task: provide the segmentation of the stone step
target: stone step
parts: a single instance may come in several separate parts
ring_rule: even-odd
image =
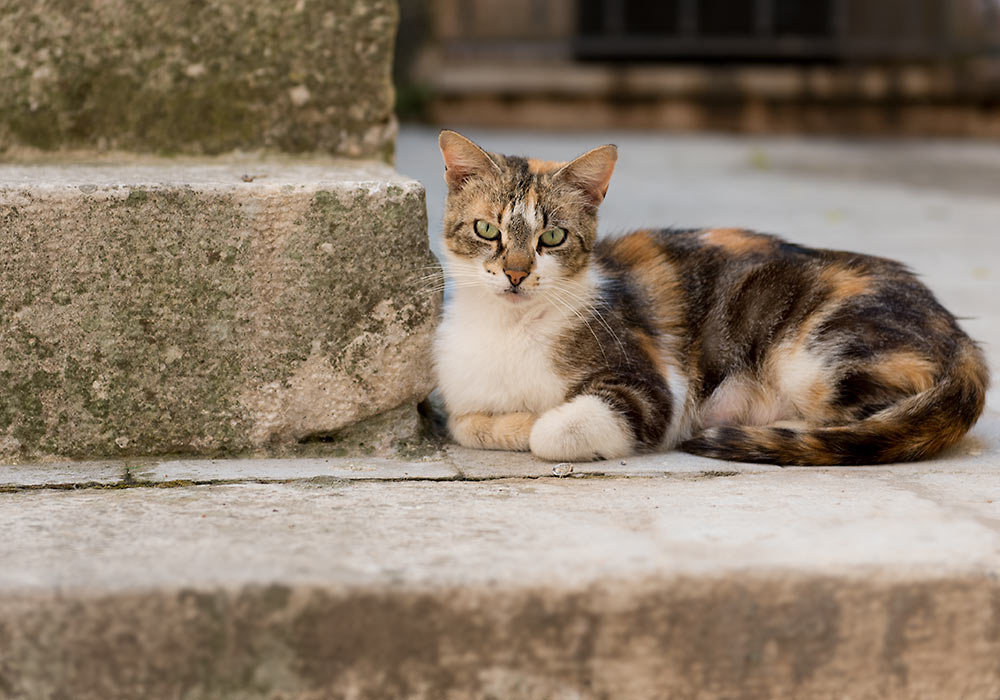
[[[420,277],[437,269],[427,245],[423,187],[377,162],[183,161],[139,160],[127,165],[0,165],[0,275],[0,455],[9,460],[48,455],[81,457],[183,454],[285,453],[313,440],[334,451],[339,430],[382,413],[389,417],[371,428],[384,442],[415,432],[415,404],[430,390],[429,343],[439,298],[421,291]]]
[[[217,0],[195,3],[148,0],[106,0],[69,3],[50,0],[6,0],[0,13],[0,154],[12,155],[25,148],[47,150],[90,149],[164,153],[214,154],[236,150],[269,150],[391,160],[395,128],[390,70],[398,11],[394,0],[315,0],[277,3],[266,0]]]
[[[124,481],[119,463],[3,467],[0,505],[0,698],[125,699],[501,698],[523,700],[623,698],[996,698],[1000,690],[1000,415],[990,411],[967,439],[942,459],[915,464],[860,468],[775,468],[719,462],[673,453],[557,469],[526,456],[457,449],[409,461],[350,458],[320,460],[160,461],[132,465],[133,477]]]

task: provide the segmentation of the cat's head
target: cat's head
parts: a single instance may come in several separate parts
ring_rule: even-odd
[[[541,297],[546,290],[581,276],[587,270],[597,231],[597,208],[604,198],[618,156],[614,145],[600,146],[565,164],[489,153],[456,132],[445,130],[440,133],[439,142],[446,168],[445,177],[449,189],[444,214],[443,240],[448,268],[456,286],[479,288],[493,293],[500,299],[515,303]]]

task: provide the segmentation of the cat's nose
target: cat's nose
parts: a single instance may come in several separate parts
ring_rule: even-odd
[[[530,274],[526,271],[515,269],[506,269],[503,271],[513,286],[517,286]]]

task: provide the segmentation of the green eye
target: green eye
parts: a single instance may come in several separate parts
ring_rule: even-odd
[[[562,228],[554,228],[544,232],[540,238],[540,242],[543,246],[552,247],[557,246],[564,242],[567,234],[566,230]]]
[[[474,227],[477,234],[481,237],[488,240],[495,240],[501,235],[498,227],[491,223],[481,220],[477,220]]]

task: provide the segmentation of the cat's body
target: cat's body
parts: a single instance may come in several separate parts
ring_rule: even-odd
[[[863,255],[805,248],[772,237],[734,229],[640,231],[615,239],[596,241],[596,212],[616,161],[613,146],[596,149],[569,164],[544,163],[486,153],[454,132],[441,134],[450,190],[445,219],[446,264],[454,286],[436,341],[438,378],[453,437],[462,444],[482,448],[528,450],[553,461],[605,458],[676,447],[712,457],[783,464],[857,464],[921,459],[955,443],[975,422],[982,410],[988,377],[981,352],[922,284],[899,263]]]

